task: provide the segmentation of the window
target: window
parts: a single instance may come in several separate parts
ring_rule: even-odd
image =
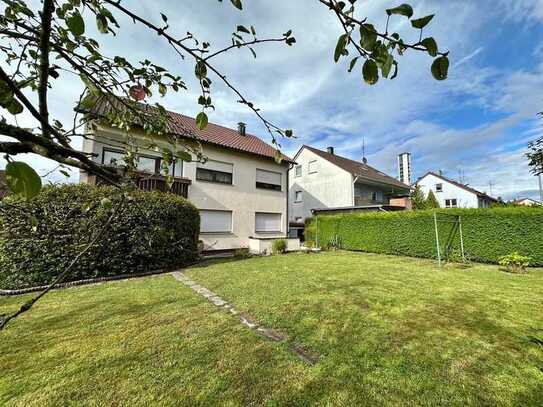
[[[102,162],[104,165],[119,166],[125,165],[124,160],[123,162],[124,152],[120,151],[110,150],[104,149],[103,154],[103,162]]]
[[[312,161],[311,160],[308,164],[308,173],[316,173],[318,171],[318,167],[317,164],[318,164],[316,160]]]
[[[441,183],[439,183],[435,185],[435,191],[438,192],[442,192],[443,190],[443,184]]]
[[[161,157],[155,157],[147,155],[139,155],[139,156],[136,162],[136,167],[138,171],[150,174],[163,174],[161,166]],[[103,164],[115,166],[125,166],[126,164],[123,159],[125,154],[125,152],[121,150],[116,150],[104,148],[103,153]],[[183,177],[183,161],[178,159],[173,163],[169,165],[169,174],[175,177]]]
[[[232,211],[210,210],[199,210],[201,220],[200,225],[200,233],[232,233]]]
[[[295,202],[302,202],[303,197],[302,192],[303,191],[296,191],[295,194]]]
[[[281,213],[260,213],[256,212],[255,215],[255,231],[260,233],[273,232],[281,232],[281,220],[282,216]]]
[[[200,163],[197,164],[196,175],[196,179],[200,181],[204,181],[225,184],[232,184],[233,176],[232,177],[233,169],[233,164],[225,163],[217,161],[210,160],[205,163],[206,164]]]
[[[297,165],[295,168],[295,177],[299,177],[302,176],[302,165]]]
[[[456,208],[457,206],[457,199],[446,199],[445,202],[445,207],[448,208]]]
[[[282,189],[282,180],[281,173],[273,172],[264,170],[256,169],[256,188],[267,189],[279,191],[283,190]]]

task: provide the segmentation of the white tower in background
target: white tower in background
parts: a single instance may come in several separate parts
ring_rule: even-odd
[[[407,185],[411,185],[411,153],[405,152],[398,155],[398,160],[399,180]]]

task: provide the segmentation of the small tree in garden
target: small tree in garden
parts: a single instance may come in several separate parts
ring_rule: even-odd
[[[411,193],[411,197],[412,209],[415,210],[421,210],[426,209],[426,200],[423,192],[419,185],[416,185],[416,186]]]
[[[430,190],[426,199],[425,204],[425,209],[435,209],[440,208],[440,207],[439,203],[434,194],[432,190]]]

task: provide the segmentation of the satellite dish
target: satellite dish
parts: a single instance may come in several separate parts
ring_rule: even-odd
[[[144,99],[146,95],[145,90],[142,85],[138,84],[133,86],[129,89],[129,93],[132,98],[137,101],[140,101]]]

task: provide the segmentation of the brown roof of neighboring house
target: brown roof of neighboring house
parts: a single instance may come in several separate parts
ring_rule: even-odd
[[[201,130],[197,128],[195,119],[172,111],[167,111],[169,118],[167,125],[168,130],[173,134],[180,136],[242,152],[245,152],[263,157],[274,159],[276,154],[276,149],[259,138],[251,134],[241,135],[238,131],[209,122],[205,129]],[[112,105],[105,97],[98,101],[94,107],[89,113],[99,116],[106,116],[112,109]],[[292,159],[281,153],[282,160],[288,163],[293,163]],[[152,105],[140,104],[142,109],[157,109]]]
[[[419,178],[418,178],[417,182],[428,175],[432,175],[443,180],[452,184],[467,191],[475,194],[480,197],[488,198],[489,199],[497,202],[498,200],[494,198],[483,192],[481,192],[467,185],[454,180],[434,172],[430,171],[423,176]]]
[[[354,176],[364,180],[364,179],[408,190],[411,187],[390,176],[362,162],[356,161],[320,150],[306,145],[304,145],[300,151],[304,148],[306,148],[316,154],[339,167],[350,173]]]

